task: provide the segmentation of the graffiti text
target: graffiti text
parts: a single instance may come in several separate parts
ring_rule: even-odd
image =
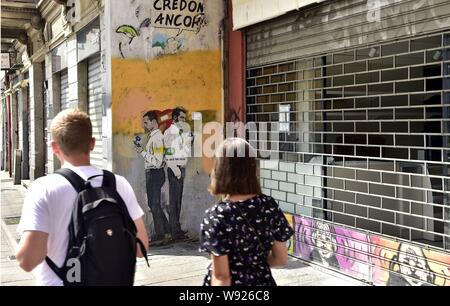
[[[192,1],[180,0],[155,0],[153,4],[154,12],[153,11],[152,22],[153,26],[157,28],[170,28],[191,31],[198,31],[205,22],[205,18],[203,1],[198,1],[190,0]]]

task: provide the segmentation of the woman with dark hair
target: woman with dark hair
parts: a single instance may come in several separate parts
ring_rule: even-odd
[[[287,262],[287,251],[285,242],[292,236],[293,231],[280,208],[273,198],[262,194],[257,171],[256,152],[246,141],[240,138],[231,138],[224,141],[217,151],[211,178],[210,192],[214,195],[224,196],[223,200],[205,212],[200,234],[201,244],[200,250],[211,254],[211,263],[204,281],[205,286],[215,285],[222,286],[276,286],[269,267],[285,266]]]

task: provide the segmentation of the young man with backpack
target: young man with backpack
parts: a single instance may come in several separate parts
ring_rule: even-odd
[[[148,244],[148,238],[142,217],[144,214],[137,201],[133,189],[125,178],[96,168],[90,165],[90,153],[95,145],[95,140],[92,136],[92,125],[87,113],[72,109],[61,112],[52,121],[51,130],[52,140],[51,144],[53,152],[61,162],[62,168],[55,173],[38,179],[32,183],[26,195],[18,231],[22,234],[16,254],[20,267],[28,272],[33,271],[39,285],[59,286],[114,285],[132,285],[135,271],[136,257],[145,257]]]

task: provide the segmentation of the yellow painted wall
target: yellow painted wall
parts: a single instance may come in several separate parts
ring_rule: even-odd
[[[146,111],[154,109],[162,110],[182,106],[186,107],[190,114],[194,111],[208,110],[217,112],[215,121],[221,121],[222,116],[221,103],[221,90],[222,80],[220,51],[193,51],[175,55],[170,55],[147,61],[140,59],[113,59],[112,64],[113,73],[112,77],[113,95],[112,100],[113,128],[113,134],[119,134],[131,135],[142,131],[142,116]]]

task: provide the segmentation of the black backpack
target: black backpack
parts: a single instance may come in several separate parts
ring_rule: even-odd
[[[60,269],[48,256],[46,261],[50,268],[62,279],[65,286],[132,286],[134,282],[134,277],[136,265],[136,253],[138,244],[148,266],[148,260],[144,245],[136,236],[137,230],[134,222],[131,218],[123,200],[116,190],[115,175],[103,169],[103,174],[92,177],[86,181],[70,169],[62,168],[55,172],[68,180],[78,193],[69,227],[69,240],[67,254],[63,265]],[[95,188],[91,186],[90,179],[103,175],[102,187]]]

